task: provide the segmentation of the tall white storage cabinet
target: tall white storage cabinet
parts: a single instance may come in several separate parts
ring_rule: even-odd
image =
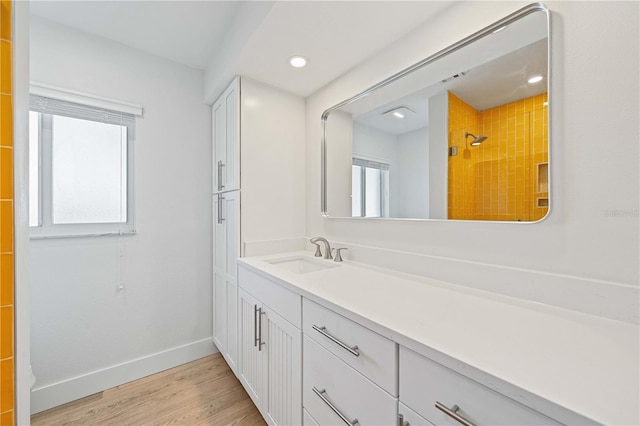
[[[213,161],[213,254],[213,340],[232,370],[237,374],[238,343],[237,338],[237,273],[236,260],[240,255],[240,164],[239,160],[240,144],[240,78],[236,77],[230,85],[214,104],[212,109]]]
[[[261,280],[250,274],[238,272],[237,259],[246,254],[251,256],[262,250],[265,242],[298,242],[305,232],[305,100],[300,97],[245,77],[237,77],[213,105],[213,236],[214,246],[213,273],[213,334],[214,342],[266,420],[269,425],[300,425],[302,421],[302,366],[301,297],[268,280]]]

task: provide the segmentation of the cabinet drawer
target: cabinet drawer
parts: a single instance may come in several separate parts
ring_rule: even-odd
[[[433,426],[433,424],[419,415],[409,408],[402,403],[399,403],[399,414],[402,419],[402,423],[398,422],[398,426]]]
[[[300,329],[302,324],[301,311],[301,296],[270,280],[240,265],[238,271],[238,283],[240,287],[244,289],[263,303],[275,311],[284,318]]]
[[[303,411],[303,426],[319,426],[317,422],[311,416],[307,411],[306,409],[304,410]]]
[[[347,419],[352,422],[357,419],[359,425],[396,425],[397,400],[312,340],[308,336],[304,336],[303,345],[303,403],[304,407],[316,422],[322,426],[343,424],[345,422],[329,407],[330,403]]]
[[[396,343],[366,328],[355,322],[303,297],[303,329],[304,333],[342,360],[374,382],[391,394],[397,397],[397,356]],[[348,350],[357,347],[355,351]]]
[[[450,409],[456,405],[460,408],[456,413],[465,418],[473,424],[480,425],[540,425],[559,424],[551,419],[516,402],[431,360],[405,348],[400,347],[399,390],[400,397],[404,404],[415,410],[419,415],[436,425],[453,425],[460,426],[459,422],[447,415],[436,407],[436,401]]]

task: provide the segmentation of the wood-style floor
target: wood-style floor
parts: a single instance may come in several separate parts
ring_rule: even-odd
[[[50,425],[76,425],[80,426],[99,425],[216,425],[267,425],[240,383],[229,368],[220,353],[213,355],[134,381],[34,415],[30,418],[33,426]]]

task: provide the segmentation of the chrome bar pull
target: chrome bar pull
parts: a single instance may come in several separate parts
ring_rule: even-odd
[[[258,311],[259,309],[257,305],[254,305],[254,346],[255,348],[258,344]]]
[[[404,426],[404,418],[403,414],[398,414],[398,419],[397,426]]]
[[[262,310],[262,308],[258,308],[258,350],[260,351],[262,350],[262,346],[265,344],[262,340],[262,315],[266,314]]]
[[[352,421],[350,420],[343,414],[327,399],[325,395],[326,393],[326,389],[319,390],[315,387],[313,387],[313,392],[340,418],[346,425],[353,426],[359,423],[357,419],[355,419]]]
[[[225,219],[224,219],[223,215],[224,211],[224,203],[223,203],[225,199],[220,193],[219,196],[219,210],[218,223],[221,224],[223,223]]]
[[[437,401],[436,400],[435,407],[439,410],[443,412],[443,413],[457,421],[461,424],[465,426],[475,426],[475,424],[468,420],[458,413],[459,409],[458,405],[454,405],[453,407],[449,408]]]
[[[355,356],[359,358],[360,354],[358,351],[358,346],[349,346],[327,332],[325,326],[319,327],[315,325],[312,325],[312,328],[318,332],[350,353]]]
[[[217,178],[218,191],[221,191],[226,186],[222,185],[222,168],[226,166],[224,164],[220,159],[217,164],[217,174],[218,180]]]

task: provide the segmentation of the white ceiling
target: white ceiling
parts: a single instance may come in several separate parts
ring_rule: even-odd
[[[266,2],[273,5],[261,20],[250,28],[243,27],[243,14],[253,8],[265,10],[265,2],[223,1],[64,1],[31,1],[31,12],[36,15],[82,31],[107,38],[131,47],[203,70],[221,61],[225,61],[227,73],[241,74],[303,96],[307,96],[341,75],[374,53],[395,41],[455,2],[451,1],[288,1]],[[295,53],[309,57],[309,65],[303,69],[292,69],[286,60]],[[243,46],[235,46],[231,57],[224,50],[226,40],[238,39],[233,31],[245,31]],[[220,80],[227,79],[227,75],[219,75]]]
[[[85,32],[112,40],[143,51],[175,61],[195,68],[204,69],[231,25],[241,3],[231,1],[47,1],[30,1],[31,13],[36,15]]]

